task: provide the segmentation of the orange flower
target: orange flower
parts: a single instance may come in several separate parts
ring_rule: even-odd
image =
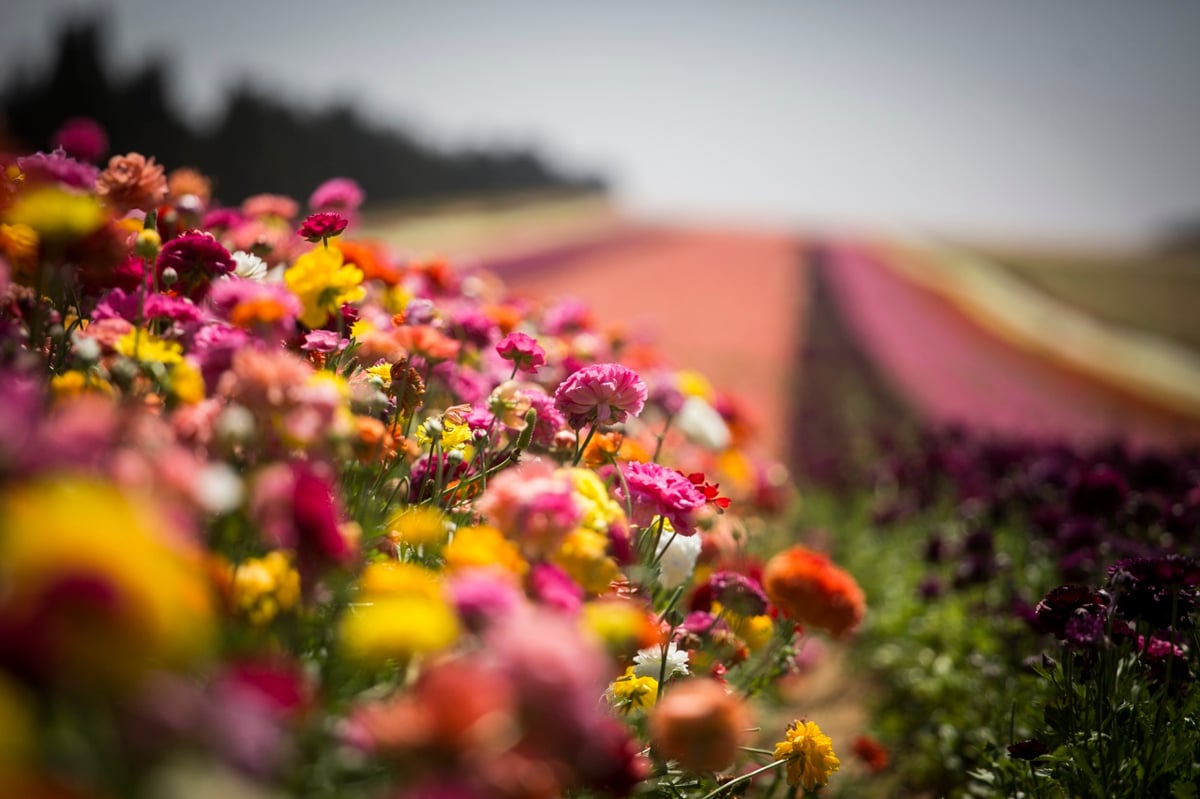
[[[787,617],[828,631],[836,639],[858,626],[865,614],[865,596],[852,576],[832,563],[826,556],[800,545],[796,545],[772,558],[765,567],[762,581],[770,601]]]
[[[393,334],[396,341],[408,352],[421,355],[430,360],[451,360],[457,357],[461,348],[461,342],[446,336],[431,326],[422,325],[400,327]]]
[[[684,681],[669,689],[658,703],[649,721],[650,740],[654,751],[664,760],[675,760],[685,769],[691,771],[722,771],[733,764],[750,724],[749,712],[739,695],[729,693],[717,680],[699,678]]]
[[[342,252],[345,262],[356,266],[363,272],[364,280],[376,279],[389,286],[399,285],[402,276],[400,270],[379,253],[378,248],[370,243],[340,240],[330,243]]]
[[[183,167],[173,170],[167,177],[169,196],[174,199],[179,199],[188,195],[192,195],[198,198],[202,205],[207,205],[211,197],[211,181],[197,170],[187,167]]]

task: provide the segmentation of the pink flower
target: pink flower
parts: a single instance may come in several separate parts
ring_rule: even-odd
[[[535,339],[522,332],[513,332],[508,335],[496,346],[496,350],[503,359],[513,362],[518,369],[525,372],[535,372],[538,368],[546,363],[545,352]]]
[[[554,395],[556,408],[565,415],[571,426],[577,429],[588,423],[596,426],[624,422],[629,415],[638,415],[644,407],[648,389],[636,372],[620,364],[606,363],[586,366],[567,377],[557,388]]]
[[[27,182],[32,183],[57,183],[66,187],[91,191],[94,188],[100,171],[94,166],[69,157],[61,147],[50,153],[41,152],[17,158],[17,165]]]
[[[339,235],[348,227],[348,219],[335,212],[318,212],[307,217],[301,225],[299,231],[300,236],[313,243],[320,242]]]
[[[271,194],[260,194],[247,198],[242,205],[242,212],[248,217],[254,218],[275,217],[285,220],[292,220],[298,212],[298,204],[289,197]]]
[[[349,339],[340,337],[336,331],[322,330],[311,331],[306,334],[300,350],[327,353],[340,350],[349,344]]]
[[[538,563],[533,568],[529,578],[532,592],[542,604],[569,614],[576,614],[581,608],[584,594],[583,589],[571,579],[569,575],[559,567],[550,563]]]
[[[108,138],[102,126],[93,119],[86,117],[76,117],[66,121],[53,136],[53,147],[62,149],[71,157],[86,162],[95,162],[108,149]]]
[[[328,180],[323,183],[313,192],[308,201],[309,208],[314,211],[337,211],[348,215],[360,207],[364,199],[364,194],[361,188],[354,180],[342,177]]]
[[[544,556],[553,552],[580,521],[582,513],[574,497],[574,487],[567,479],[556,476],[551,467],[535,459],[505,471],[489,483],[477,506],[487,522],[521,543],[526,553],[532,556]]]
[[[694,534],[694,513],[705,505],[705,496],[681,473],[655,463],[628,462],[621,466],[633,505],[632,521],[643,529],[647,529],[655,516],[662,516],[670,522],[677,533],[685,536]],[[618,485],[615,491],[619,499],[624,499],[622,486]]]

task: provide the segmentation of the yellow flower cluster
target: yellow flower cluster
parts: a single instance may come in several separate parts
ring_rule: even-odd
[[[311,328],[317,328],[324,324],[329,315],[337,311],[343,303],[357,302],[365,297],[365,289],[361,286],[365,275],[357,266],[344,264],[342,252],[336,248],[319,246],[299,256],[285,272],[284,277],[287,287],[301,300],[303,311],[299,321]]]
[[[658,691],[658,680],[648,676],[640,677],[635,675],[633,666],[627,668],[623,676],[619,677],[612,684],[611,689],[612,705],[624,713],[628,713],[633,710],[647,710],[655,704]]]
[[[496,528],[484,525],[459,528],[444,552],[447,570],[452,571],[470,568],[493,568],[518,580],[529,570],[529,565],[521,555],[517,544],[509,540]]]
[[[349,658],[368,666],[380,666],[391,660],[404,661],[414,656],[439,652],[453,645],[459,636],[460,626],[455,611],[443,595],[441,585],[436,574],[414,564],[380,563],[368,566],[361,581],[359,600],[348,609],[341,622],[339,632],[343,650]]]
[[[199,554],[181,544],[187,537],[145,497],[127,494],[114,485],[98,480],[79,477],[45,480],[16,487],[0,497],[0,586],[0,614],[11,617],[50,612],[57,617],[47,619],[46,635],[57,653],[58,668],[85,685],[123,683],[150,668],[191,663],[207,651],[212,642],[212,605],[208,579]],[[92,587],[79,601],[90,604],[89,610],[62,611],[49,599],[66,584]]]
[[[123,335],[114,346],[115,350],[120,354],[131,359],[143,362],[157,362],[166,365],[173,365],[182,362],[182,348],[179,343],[160,339],[147,331],[134,328]]]
[[[236,611],[245,615],[252,624],[262,626],[270,623],[278,614],[292,609],[298,604],[300,596],[300,579],[287,554],[277,549],[260,558],[253,558],[240,563],[234,570],[231,588],[231,603]]]
[[[803,786],[808,792],[826,784],[831,774],[839,770],[840,761],[833,751],[831,738],[823,733],[814,721],[795,721],[787,728],[785,740],[776,743],[774,754],[775,760],[786,760],[787,783],[792,786]]]

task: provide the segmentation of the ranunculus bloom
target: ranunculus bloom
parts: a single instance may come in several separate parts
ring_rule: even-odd
[[[503,359],[512,361],[519,370],[526,372],[535,372],[538,368],[546,363],[545,352],[535,339],[522,332],[511,332],[496,347],[497,352]]]
[[[749,714],[741,697],[730,693],[716,680],[701,678],[681,682],[667,691],[656,706],[649,720],[649,733],[652,747],[662,759],[676,761],[687,771],[722,771],[733,764],[750,724]]]
[[[308,201],[309,208],[314,212],[329,211],[336,211],[345,215],[350,216],[357,210],[364,200],[364,194],[361,188],[354,180],[347,178],[333,178],[324,182],[313,192]]]
[[[785,616],[808,625],[824,629],[836,638],[854,629],[865,615],[865,597],[860,587],[851,575],[835,565],[824,555],[799,544],[774,556],[764,568],[763,585],[770,600]]]
[[[61,148],[71,157],[87,162],[94,162],[104,154],[108,147],[108,138],[102,126],[93,119],[86,117],[76,117],[66,121],[54,135],[52,143],[55,148]]]
[[[620,364],[604,363],[586,366],[567,377],[557,388],[554,395],[556,407],[566,416],[572,427],[580,428],[587,424],[599,426],[623,422],[631,415],[637,416],[644,407],[647,395],[646,385],[634,371]]]
[[[784,740],[776,743],[774,756],[777,760],[786,759],[787,783],[792,786],[803,786],[808,793],[827,783],[829,776],[840,769],[840,760],[833,751],[831,738],[823,733],[816,723],[809,721],[797,721],[788,727]]]
[[[313,243],[320,242],[326,239],[340,235],[348,225],[348,220],[336,212],[318,212],[307,217],[301,225],[299,231],[300,236]]]
[[[681,473],[652,462],[643,463],[634,461],[620,465],[625,481],[615,489],[619,499],[624,500],[624,488],[628,489],[633,508],[632,522],[643,529],[647,529],[655,516],[666,517],[677,534],[685,536],[694,534],[694,513],[705,505],[704,495]]]
[[[155,263],[160,287],[166,288],[163,282],[164,271],[169,268],[174,271],[177,282],[172,288],[198,302],[206,295],[214,278],[233,272],[236,266],[231,254],[211,234],[193,230],[185,233],[164,244]]]
[[[167,195],[167,182],[162,166],[156,163],[153,157],[148,158],[138,153],[112,156],[107,167],[96,179],[96,193],[109,205],[124,213],[132,210],[153,211]]]

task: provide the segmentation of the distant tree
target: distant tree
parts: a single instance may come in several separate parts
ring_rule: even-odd
[[[604,189],[604,182],[596,177],[566,176],[548,167],[535,153],[524,151],[447,151],[427,145],[404,131],[371,124],[349,107],[338,106],[314,112],[299,110],[246,82],[234,89],[215,125],[197,131],[184,122],[171,103],[169,64],[155,59],[127,78],[114,77],[110,71],[104,20],[89,16],[69,23],[60,30],[54,62],[45,73],[20,75],[0,91],[0,130],[26,150],[44,149],[63,122],[74,116],[90,116],[107,129],[112,152],[138,151],[154,156],[167,167],[192,166],[212,177],[218,198],[232,204],[255,192],[275,192],[303,200],[322,180],[334,176],[352,177],[362,185],[371,203],[552,188]]]

